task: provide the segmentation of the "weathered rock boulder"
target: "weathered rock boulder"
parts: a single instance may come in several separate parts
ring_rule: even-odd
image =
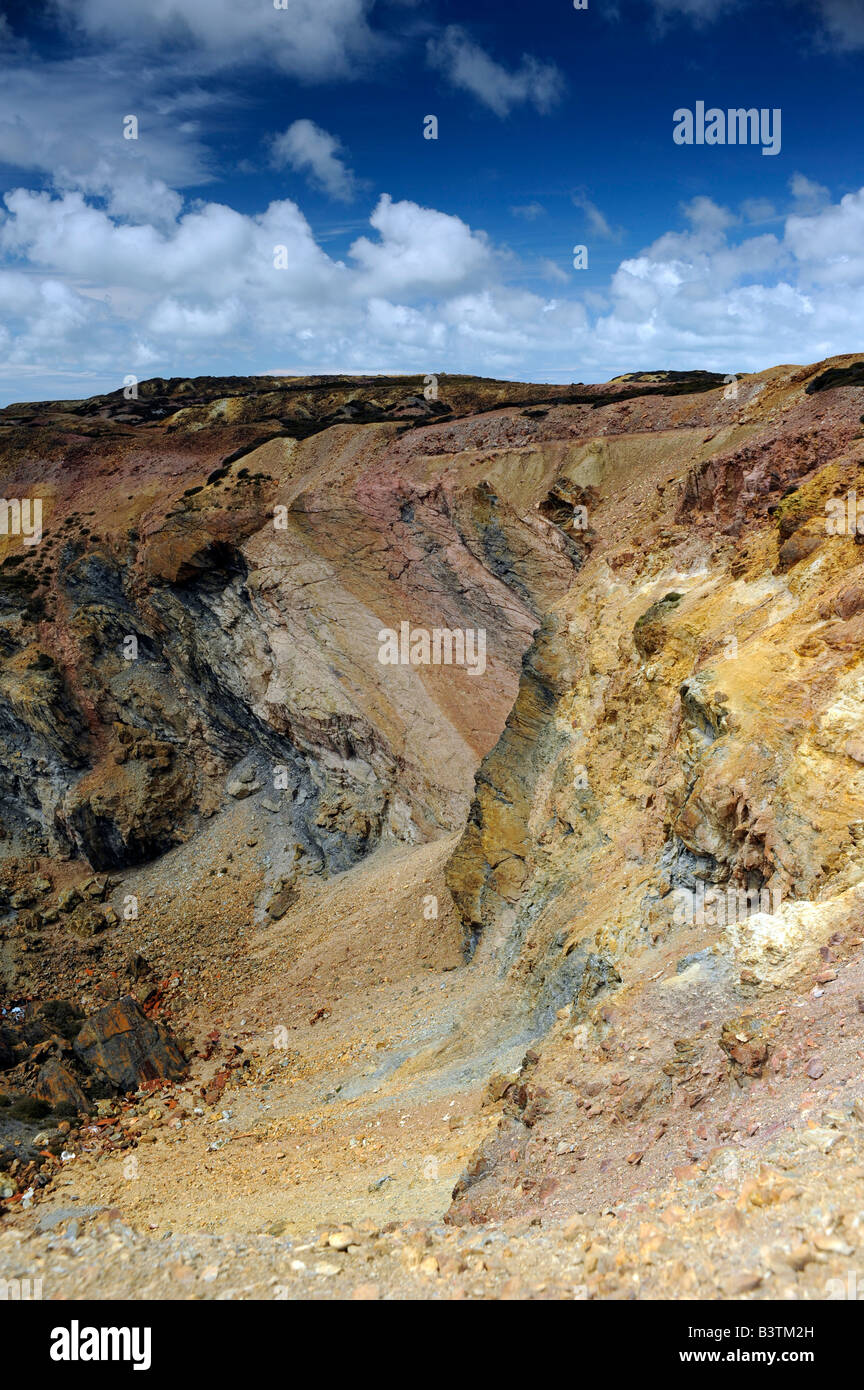
[[[94,1076],[107,1080],[120,1091],[136,1090],[143,1082],[160,1078],[178,1079],[186,1072],[186,1059],[169,1029],[164,1025],[150,1021],[130,995],[99,1009],[85,1021],[75,1041],[74,1050],[79,1059]]]
[[[77,1111],[85,1111],[88,1107],[86,1097],[72,1073],[57,1058],[50,1058],[41,1069],[36,1082],[35,1093],[38,1098],[47,1102],[53,1107],[60,1105],[73,1105]]]

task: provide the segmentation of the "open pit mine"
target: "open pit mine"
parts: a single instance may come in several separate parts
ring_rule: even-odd
[[[43,1280],[45,1297],[151,1299],[827,1299],[846,1296],[864,1249],[864,359],[846,357],[741,376],[643,371],[600,385],[542,386],[457,376],[157,379],[95,399],[7,406],[0,422],[0,1281]]]

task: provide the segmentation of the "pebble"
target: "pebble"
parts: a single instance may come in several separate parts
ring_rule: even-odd
[[[349,1246],[357,1244],[358,1238],[355,1232],[350,1229],[344,1229],[335,1232],[330,1235],[328,1239],[328,1245],[333,1249],[340,1251],[348,1250]]]
[[[816,1148],[823,1153],[828,1153],[842,1137],[838,1131],[821,1127],[812,1128],[802,1131],[802,1140],[809,1145]]]

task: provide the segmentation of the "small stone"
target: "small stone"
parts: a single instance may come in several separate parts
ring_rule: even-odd
[[[824,1066],[820,1059],[814,1057],[808,1064],[807,1069],[807,1075],[812,1079],[818,1079],[822,1077],[824,1073]]]
[[[268,916],[273,920],[277,920],[283,916],[296,899],[298,895],[296,890],[291,884],[287,884],[276,891],[269,901],[265,909]]]
[[[226,790],[228,795],[235,799],[241,800],[247,798],[262,788],[258,782],[246,782],[239,779],[228,783]]]
[[[520,1301],[524,1298],[524,1286],[521,1280],[518,1276],[512,1276],[502,1286],[500,1295],[503,1300]]]
[[[821,1252],[848,1256],[854,1253],[853,1247],[839,1237],[833,1236],[815,1236],[812,1241],[813,1246]]]
[[[376,1301],[380,1299],[380,1290],[377,1284],[369,1282],[361,1284],[355,1287],[352,1294],[352,1300],[357,1301]]]
[[[822,1124],[831,1128],[839,1128],[846,1122],[848,1117],[845,1112],[837,1110],[825,1110],[822,1114]]]
[[[816,1127],[802,1131],[802,1136],[804,1142],[824,1153],[828,1153],[842,1137],[838,1131],[821,1127]]]
[[[506,1075],[499,1073],[495,1073],[487,1080],[484,1102],[488,1104],[494,1104],[503,1098],[509,1087],[514,1084],[514,1075]]]
[[[763,1281],[763,1276],[759,1273],[744,1273],[730,1278],[725,1287],[728,1297],[736,1297],[754,1291],[760,1287]]]
[[[803,1270],[808,1263],[814,1262],[814,1257],[813,1253],[808,1246],[802,1243],[793,1247],[785,1258],[790,1267],[799,1272]]]
[[[109,882],[107,877],[102,878],[95,876],[85,882],[83,886],[83,891],[91,898],[97,900],[103,900],[108,890]]]

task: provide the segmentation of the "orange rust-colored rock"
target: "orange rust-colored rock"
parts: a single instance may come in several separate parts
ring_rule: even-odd
[[[184,1074],[187,1063],[176,1041],[165,1026],[148,1020],[132,996],[126,996],[90,1016],[82,1026],[75,1040],[74,1049],[79,1060],[97,1077],[105,1079],[121,1091],[133,1091],[144,1082],[162,1078],[179,1078]]]

